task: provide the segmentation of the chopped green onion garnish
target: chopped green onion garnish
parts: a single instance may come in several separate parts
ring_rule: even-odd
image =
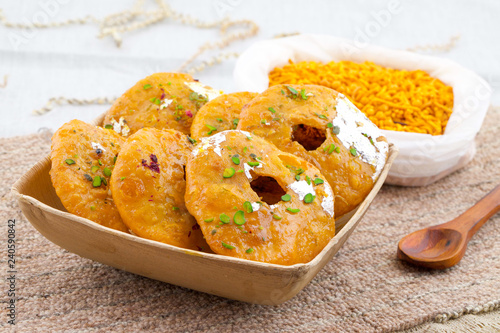
[[[104,175],[108,177],[110,177],[112,173],[110,169],[107,167],[106,166],[103,170]]]
[[[204,222],[210,223],[211,222],[215,219],[212,217],[213,218],[204,219]]]
[[[70,165],[75,164],[75,161],[72,159],[67,159],[65,160],[66,164]]]
[[[324,120],[328,119],[326,116],[321,114],[315,113],[315,115],[319,117],[321,119],[326,119]]]
[[[281,90],[281,94],[284,95],[285,95],[285,92],[282,88]]]
[[[99,159],[98,158],[98,163],[101,167],[103,165],[102,161]]]
[[[93,181],[92,185],[93,183],[93,187],[97,187],[101,186],[101,177],[99,176],[95,176],[97,177],[94,177]]]
[[[273,113],[276,113],[276,111],[273,107],[270,107],[267,109]]]
[[[327,127],[329,128],[333,128],[333,124],[331,123],[327,123]]]
[[[239,120],[240,119],[236,118],[235,119],[234,118],[232,122],[234,127],[235,128],[238,126]]]
[[[251,213],[253,212],[253,208],[251,202],[247,201],[245,201],[243,205],[244,208],[247,213]]]
[[[235,247],[229,244],[227,244],[223,242],[220,242],[223,244],[221,245],[228,249],[235,249]]]
[[[204,125],[210,130],[207,134],[209,135],[213,133],[211,132],[217,131],[217,128],[213,126],[206,124]]]
[[[290,212],[295,214],[296,213],[300,212],[300,209],[296,209],[288,207],[285,209]]]
[[[241,225],[245,224],[246,220],[244,216],[244,212],[240,210],[234,214],[233,220],[236,225]]]
[[[263,230],[263,227],[261,226],[258,227],[259,230]]]
[[[188,135],[187,137],[190,143],[195,144],[196,144],[197,141],[196,140],[192,138]]]
[[[114,165],[116,163],[117,157],[118,156],[114,156],[113,161]]]
[[[107,129],[113,129],[113,125],[109,124],[106,124],[105,127]]]
[[[175,207],[172,207],[173,210],[179,210],[179,207],[173,206]]]
[[[252,253],[253,251],[254,253],[254,249],[252,248],[248,248],[245,252],[248,254]]]
[[[307,184],[310,185],[311,183],[311,178],[310,177],[306,175],[306,178],[305,176]]]
[[[122,177],[119,179],[123,180],[127,178],[126,177]]]
[[[321,179],[319,178],[315,178],[317,179],[314,179],[314,184],[317,185],[322,184],[325,182]]]
[[[96,207],[94,206],[90,206],[90,209],[93,211],[95,211]]]
[[[291,196],[290,194],[286,194],[284,195],[280,198],[284,201],[286,201],[286,202],[291,200]]]
[[[273,218],[277,220],[281,220],[282,218],[279,216],[275,214],[273,214]]]
[[[227,215],[223,213],[221,214],[220,214],[219,218],[222,223],[226,224],[230,223],[230,217]]]
[[[266,120],[265,119],[261,119],[261,124],[266,124]]]
[[[355,148],[351,148],[350,151],[350,153],[354,156],[358,155],[357,154],[357,150]]]
[[[299,181],[300,181],[300,175],[297,174],[295,177],[296,180]]]
[[[327,153],[330,154],[334,151],[336,147],[335,146],[334,144],[330,144],[328,148],[328,149]]]
[[[340,128],[338,126],[334,126],[332,129],[332,132],[337,135],[340,133]]]
[[[229,178],[233,176],[235,173],[235,169],[231,167],[232,168],[226,168],[223,173],[223,177],[225,178]]]
[[[233,163],[237,165],[241,164],[240,163],[240,160],[238,155],[234,155],[232,158]]]
[[[143,87],[144,91],[145,90],[152,88],[152,85],[150,84],[145,84]]]
[[[314,196],[310,193],[309,193],[305,195],[304,200],[305,203],[310,203],[314,200],[315,196]]]
[[[213,235],[217,232],[216,228],[215,230],[214,228],[211,233]]]
[[[101,177],[101,181],[105,186],[109,185],[107,183],[107,180],[103,177],[101,175],[100,179]]]
[[[92,181],[93,180],[91,176],[87,174],[84,174],[84,178],[89,181]]]
[[[251,161],[246,163],[248,164],[248,165],[253,167],[258,166],[261,164],[258,162]]]
[[[223,119],[221,118],[216,118],[217,121],[221,123],[223,122]]]
[[[91,172],[94,173],[98,171],[99,169],[99,167],[97,166],[92,166],[91,168]]]

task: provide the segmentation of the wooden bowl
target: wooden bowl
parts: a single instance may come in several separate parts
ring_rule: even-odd
[[[50,155],[37,163],[15,183],[12,189],[24,214],[33,226],[50,241],[71,252],[113,267],[160,281],[232,299],[253,303],[272,305],[278,305],[293,297],[309,283],[312,279],[337,252],[354,230],[382,185],[397,154],[397,148],[390,144],[388,160],[379,178],[371,192],[357,208],[336,221],[337,234],[320,253],[311,262],[286,266],[264,263],[184,249],[139,237],[104,227],[87,219],[68,213],[57,196],[49,175],[51,164]],[[93,123],[101,124],[102,116]]]

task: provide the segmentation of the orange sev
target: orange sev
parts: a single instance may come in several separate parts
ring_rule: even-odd
[[[421,70],[412,71],[391,69],[368,62],[360,64],[349,61],[331,62],[325,64],[312,61],[295,63],[290,60],[288,64],[281,68],[276,67],[269,74],[269,86],[280,84],[314,84],[326,86],[336,90],[345,95],[381,129],[421,133],[436,135],[443,134],[453,108],[453,89],[438,79],[432,77],[427,73]]]

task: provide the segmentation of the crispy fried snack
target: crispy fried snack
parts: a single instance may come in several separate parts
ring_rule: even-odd
[[[291,154],[280,151],[273,145],[247,132],[230,130],[204,138],[194,149],[186,168],[187,184],[185,197],[188,210],[197,220],[208,244],[215,253],[263,262],[287,265],[309,262],[321,251],[335,234],[335,225],[333,215],[334,200],[331,188],[317,168],[306,161]]]
[[[174,73],[156,73],[141,80],[116,100],[106,115],[103,123],[126,137],[145,127],[152,127],[160,129],[174,129],[189,135],[193,118],[197,112],[205,103],[221,94],[221,93],[199,83],[188,74]]]
[[[185,206],[184,197],[186,183],[184,179],[184,167],[191,150],[192,145],[188,140],[186,135],[174,130],[159,130],[151,128],[145,128],[130,136],[123,146],[116,164],[111,180],[111,188],[115,202],[125,223],[133,233],[140,237],[158,241],[183,248],[198,250],[208,250],[208,246],[205,241],[196,220],[190,215]]]
[[[198,140],[203,137],[209,136],[215,133],[227,130],[236,129],[239,121],[239,115],[243,106],[249,102],[258,95],[257,93],[245,92],[235,92],[237,93],[226,94],[222,95],[207,103],[199,110],[193,121],[191,128],[191,135],[194,139]]]
[[[111,130],[90,125],[78,120],[72,120],[61,127],[52,137],[52,149],[51,154],[52,166],[50,172],[52,182],[58,196],[68,212],[91,220],[107,227],[126,232],[129,230],[123,222],[113,201],[109,188],[109,179],[114,167],[114,162],[124,141],[122,137]]]
[[[312,85],[276,85],[263,92],[244,107],[240,115],[238,129],[251,132],[273,143],[280,149],[305,159],[317,166],[325,176],[335,193],[335,214],[337,218],[354,209],[370,192],[386,161],[388,152],[388,143],[378,128],[344,96],[329,88]]]

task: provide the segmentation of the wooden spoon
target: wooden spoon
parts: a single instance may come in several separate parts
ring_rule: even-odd
[[[500,209],[500,185],[498,185],[488,194],[473,206],[456,218],[448,222],[416,231],[402,238],[399,243],[397,254],[398,258],[406,261],[415,265],[436,269],[443,269],[451,267],[458,263],[462,258],[467,247],[468,242],[484,223]]]

